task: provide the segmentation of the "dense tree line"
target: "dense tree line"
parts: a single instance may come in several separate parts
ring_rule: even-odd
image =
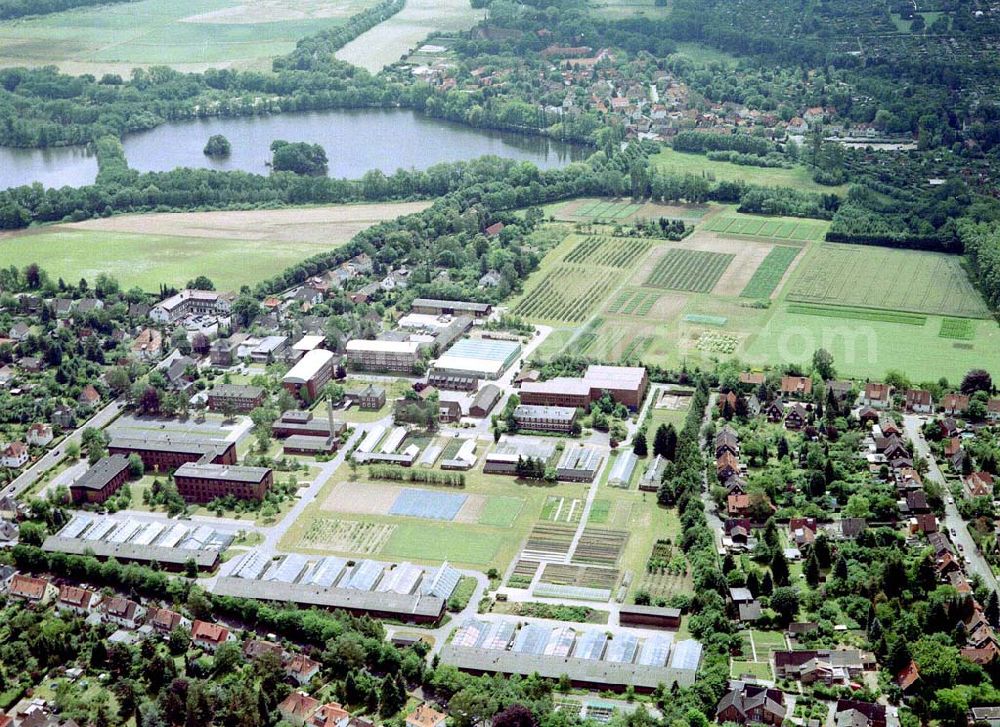
[[[990,222],[967,219],[958,224],[959,235],[969,262],[978,282],[979,287],[991,309],[996,310],[1000,309],[1000,229],[995,221]]]

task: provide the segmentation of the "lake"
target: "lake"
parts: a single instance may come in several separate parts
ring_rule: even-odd
[[[268,174],[271,142],[277,139],[318,143],[327,151],[330,177],[355,179],[374,168],[390,174],[400,168],[424,169],[437,163],[459,161],[490,155],[532,162],[540,168],[552,168],[583,159],[593,151],[585,147],[536,136],[477,129],[428,117],[408,109],[366,109],[291,113],[266,116],[214,118],[168,123],[148,131],[129,134],[122,139],[129,166],[140,171],[166,171],[182,166]],[[0,148],[0,189],[41,180],[47,186],[78,186],[94,182],[97,162],[80,148],[29,150]],[[214,133],[226,136],[233,147],[230,157],[214,160],[202,154],[206,141]]]

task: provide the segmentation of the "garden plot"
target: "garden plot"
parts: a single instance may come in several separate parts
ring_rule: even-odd
[[[934,314],[958,317],[984,318],[990,314],[982,298],[971,282],[957,255],[880,247],[829,243],[817,246],[800,265],[788,295],[790,301]]]
[[[539,523],[532,528],[520,556],[521,560],[548,561],[561,561],[566,558],[576,532],[576,528],[555,524]]]
[[[597,265],[618,268],[629,268],[643,255],[648,251],[651,245],[651,240],[640,238],[629,238],[623,239],[592,235],[585,238],[580,242],[568,253],[564,259],[566,263]]]
[[[538,319],[571,323],[584,321],[597,306],[611,293],[616,281],[616,275],[609,270],[601,271],[590,267],[562,264],[556,266],[546,275],[525,295],[514,309],[514,314],[534,320]]]
[[[323,510],[348,514],[369,515],[387,515],[400,494],[401,488],[395,485],[375,484],[365,484],[347,481],[339,483],[332,489],[322,505]]]
[[[514,588],[525,588],[529,586],[540,565],[538,561],[530,560],[517,560],[507,582],[507,586]]]
[[[611,567],[617,565],[625,548],[629,536],[628,532],[587,528],[583,533],[573,554],[573,563]]]
[[[781,217],[766,217],[736,213],[715,215],[705,226],[706,230],[725,235],[751,236],[804,242],[823,240],[829,227],[829,222],[809,219]]]
[[[571,524],[578,523],[582,515],[585,503],[582,499],[554,496],[549,496],[543,506],[541,519],[552,522]]]
[[[798,255],[801,249],[797,247],[785,246],[776,246],[770,251],[754,272],[740,294],[741,297],[761,299],[771,297],[788,271],[789,267]]]
[[[389,514],[401,516],[450,521],[454,520],[466,504],[469,496],[464,494],[437,492],[412,488],[403,488],[389,509]],[[479,518],[477,514],[473,522]]]
[[[358,554],[372,554],[380,552],[389,540],[396,528],[394,524],[342,520],[330,518],[317,518],[311,521],[297,544],[299,548]]]
[[[735,257],[734,255],[698,250],[673,248],[666,251],[656,263],[644,284],[651,287],[689,292],[709,293]]]
[[[597,567],[577,565],[567,565],[547,563],[539,580],[543,583],[552,585],[611,590],[617,586],[619,578],[619,571],[614,568]]]

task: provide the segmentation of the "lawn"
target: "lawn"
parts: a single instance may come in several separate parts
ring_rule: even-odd
[[[829,187],[815,183],[807,169],[799,166],[790,169],[778,168],[768,168],[738,165],[729,162],[709,160],[705,155],[677,152],[669,148],[665,148],[651,159],[654,167],[661,171],[676,174],[708,174],[718,181],[745,181],[756,185],[790,187],[805,191],[844,194],[847,186]]]
[[[482,567],[494,565],[504,540],[501,534],[489,533],[455,523],[407,523],[397,525],[380,555],[403,560],[448,561]]]
[[[671,12],[670,2],[661,6],[657,5],[655,0],[591,0],[590,7],[592,13],[605,18],[614,19],[624,19],[639,16],[654,19],[666,18]]]
[[[266,3],[245,4],[235,0],[143,0],[136,2],[85,8],[0,23],[0,64],[36,65],[57,64],[66,72],[117,72],[124,76],[131,65],[174,65],[185,70],[200,70],[211,64],[270,70],[270,58],[289,53],[301,37],[339,25],[347,18],[372,3],[368,0],[309,0],[303,3],[282,0]]]
[[[758,662],[738,660],[734,659],[731,665],[731,678],[739,678],[746,674],[749,674],[761,680],[773,680],[773,676],[769,662]]]
[[[497,496],[489,498],[485,507],[478,520],[478,524],[496,527],[510,528],[514,524],[525,503],[523,498],[507,496]]]
[[[840,305],[976,318],[987,317],[990,312],[962,266],[961,256],[872,246],[825,243],[814,247],[798,267],[789,287],[788,299],[799,302]]]

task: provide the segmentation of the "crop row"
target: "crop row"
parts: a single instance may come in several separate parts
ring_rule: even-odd
[[[768,254],[757,268],[740,295],[746,298],[767,298],[771,296],[789,267],[799,252],[799,248],[786,246],[776,246]]]
[[[710,292],[735,256],[728,254],[675,248],[668,250],[656,264],[645,284],[652,287],[692,292]]]
[[[942,319],[939,336],[945,338],[968,341],[975,339],[975,322],[969,319],[947,317]]]
[[[614,280],[611,274],[600,275],[582,268],[570,266],[560,266],[551,272],[519,303],[514,312],[521,316],[569,322],[578,322],[583,320],[596,303],[604,299],[609,293]]]
[[[927,317],[923,315],[904,312],[834,306],[825,306],[791,303],[788,307],[788,312],[798,314],[843,319],[905,324],[919,326],[925,325]]]
[[[570,263],[584,263],[619,268],[626,268],[631,266],[637,258],[644,254],[650,247],[650,241],[642,238],[626,239],[619,239],[604,237],[590,236],[583,240],[566,255],[565,262]]]

